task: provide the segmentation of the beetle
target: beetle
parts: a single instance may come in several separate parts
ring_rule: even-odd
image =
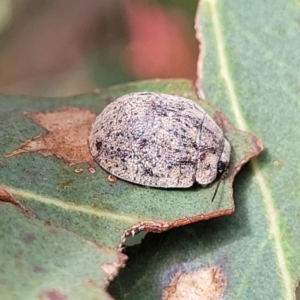
[[[111,174],[121,179],[141,185],[160,188],[188,188],[196,182],[202,186],[206,186],[214,182],[219,175],[223,174],[229,164],[231,147],[222,130],[216,123],[201,107],[191,100],[179,96],[160,93],[146,92],[140,92],[123,95],[109,104],[97,117],[92,127],[89,139],[90,152],[95,160],[100,166]]]

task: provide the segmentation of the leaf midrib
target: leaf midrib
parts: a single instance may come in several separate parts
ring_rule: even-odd
[[[58,199],[43,196],[21,189],[17,189],[13,187],[7,186],[2,187],[7,190],[14,195],[18,196],[23,198],[32,199],[39,202],[58,207],[68,210],[73,211],[84,213],[98,217],[106,218],[121,221],[125,223],[134,224],[141,222],[142,221],[138,217],[112,213],[110,212],[106,212],[91,208],[87,206],[82,205],[72,204],[68,202],[64,202]]]

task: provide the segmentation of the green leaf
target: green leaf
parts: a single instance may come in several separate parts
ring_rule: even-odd
[[[94,268],[90,270],[94,275],[88,275],[97,287],[102,286],[116,275],[125,258],[116,252],[111,254],[115,260],[107,256],[107,252],[121,249],[126,237],[136,234],[141,231],[161,232],[165,230],[194,222],[232,213],[234,209],[232,194],[232,184],[236,174],[244,163],[260,152],[262,148],[259,140],[250,134],[236,130],[223,115],[205,102],[198,100],[192,89],[191,83],[183,80],[150,81],[117,86],[92,94],[66,98],[42,99],[3,96],[0,100],[0,120],[2,143],[0,147],[1,170],[0,175],[0,200],[5,203],[2,212],[12,223],[0,218],[0,224],[5,227],[1,244],[8,255],[0,259],[3,269],[1,275],[5,282],[7,298],[12,297],[15,290],[18,295],[22,295],[22,290],[28,292],[28,299],[45,291],[73,296],[73,291],[77,289],[78,275],[81,281],[80,291],[91,290],[86,286],[82,286],[84,281],[79,271],[88,259],[102,257],[97,265],[100,274],[99,265],[112,265],[104,275],[96,277]],[[190,98],[197,102],[220,123],[232,147],[232,152],[228,175],[221,183],[216,198],[211,202],[217,184],[205,188],[198,186],[187,189],[163,189],[147,188],[120,180],[111,180],[107,173],[93,162],[87,146],[87,140],[94,117],[110,102],[126,93],[144,90],[177,94]],[[87,241],[92,241],[101,247],[94,254],[89,248],[82,253],[82,259],[75,270],[66,266],[56,269],[44,264],[54,264],[74,248],[78,250],[91,244]],[[15,272],[23,273],[34,272],[35,264],[40,268],[47,269],[53,277],[57,271],[57,281],[53,281],[50,277],[36,278],[27,284],[26,280],[18,280],[18,286],[14,285]],[[11,272],[8,262],[14,259],[12,248],[21,253],[23,262]],[[36,242],[31,249],[26,243],[22,243],[22,236],[35,236]],[[60,234],[52,235],[53,231],[45,228],[44,222],[33,220],[34,217],[58,228]],[[70,281],[64,284],[60,276],[70,276]],[[6,241],[11,239],[21,241],[17,246]],[[94,288],[90,296],[87,292],[85,299],[93,299]],[[9,235],[11,228],[16,228],[13,237]],[[30,260],[30,253],[35,253],[33,261]],[[14,210],[7,203],[15,205]],[[43,251],[43,247],[47,248],[48,252]]]
[[[124,255],[88,241],[72,233],[24,215],[10,204],[2,204],[0,212],[1,246],[0,273],[0,283],[1,298],[6,300],[17,299],[112,299],[102,288],[108,283],[110,269],[116,269],[115,265],[119,264],[118,269],[124,263]]]
[[[300,62],[299,16],[300,10],[299,2],[278,0],[230,1],[205,0],[201,2],[196,20],[197,34],[201,40],[201,48],[203,52],[201,57],[198,86],[202,88],[208,100],[221,109],[238,128],[249,131],[260,137],[264,145],[265,150],[258,158],[251,161],[237,176],[234,185],[234,196],[236,207],[234,215],[207,221],[172,230],[159,236],[151,235],[138,247],[126,250],[130,258],[127,266],[111,286],[111,293],[118,299],[159,299],[170,284],[175,292],[178,286],[174,280],[178,274],[197,274],[198,270],[211,267],[224,275],[222,279],[213,272],[208,277],[212,286],[218,287],[224,285],[223,299],[299,299],[299,283],[296,291],[296,286],[300,276],[300,170],[299,140],[300,134],[299,118],[300,106],[300,82],[299,78]],[[193,285],[186,289],[186,300],[197,288],[211,291],[196,276]],[[207,299],[221,299],[221,294],[215,298]]]

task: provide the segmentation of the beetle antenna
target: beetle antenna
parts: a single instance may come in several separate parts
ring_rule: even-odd
[[[212,198],[211,202],[213,202],[217,193],[219,187],[221,182],[221,179],[219,179],[218,183]]]
[[[223,180],[227,175],[229,170],[230,169],[226,168],[221,176],[219,180],[216,188],[212,198],[211,202],[213,202],[215,198],[220,185],[222,179]]]

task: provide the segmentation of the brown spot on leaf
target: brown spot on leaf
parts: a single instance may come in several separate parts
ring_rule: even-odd
[[[36,238],[34,234],[30,233],[28,234],[26,234],[23,239],[26,244],[30,244],[34,242]]]
[[[25,141],[19,148],[6,156],[11,156],[23,153],[32,152],[36,152],[46,156],[55,156],[69,164],[86,163],[92,162],[92,158],[90,154],[87,141],[92,124],[96,116],[88,110],[71,107],[67,107],[57,111],[41,113],[24,113],[25,116],[33,121],[33,122],[47,130],[47,133],[39,135],[32,139]]]
[[[91,167],[88,169],[91,174],[93,174],[97,171],[92,167]]]
[[[114,262],[112,263],[108,263],[101,265],[101,269],[106,273],[107,276],[108,274],[108,279],[111,280],[116,276],[120,267],[118,263],[119,262]]]
[[[50,220],[46,220],[44,223],[45,226],[51,226],[52,224]]]
[[[100,267],[104,272],[106,276],[106,280],[105,285],[106,287],[109,283],[109,282],[113,280],[114,278],[118,273],[121,267],[123,267],[124,264],[127,259],[127,257],[126,255],[122,253],[118,253],[118,261],[117,261],[110,263],[105,263],[100,266]]]
[[[83,173],[84,169],[83,171],[83,168],[78,168],[73,171],[77,174]]]
[[[180,271],[174,274],[171,280],[169,285],[165,288],[163,293],[162,300],[176,300],[193,299],[214,300],[221,299],[223,293],[226,287],[227,283],[225,275],[221,271],[218,267],[205,267],[199,269],[195,271]]]
[[[68,298],[68,296],[67,295],[62,293],[57,290],[53,289],[49,290],[47,290],[43,291],[38,294],[38,299],[43,300],[67,300]]]
[[[15,254],[14,257],[18,259],[20,259],[22,257],[23,253],[24,252],[19,252]]]
[[[117,180],[117,178],[113,175],[109,174],[111,175],[108,175],[107,180],[111,183],[115,183]]]
[[[85,283],[89,286],[95,286],[95,282],[91,279],[89,278],[85,280]]]
[[[75,180],[69,180],[67,181],[66,181],[60,184],[61,189],[62,188],[65,188],[71,185],[74,181]]]
[[[282,165],[282,163],[276,160],[276,161],[273,162],[274,166],[277,167],[281,167]]]
[[[0,202],[7,202],[12,204],[19,208],[25,215],[29,216],[34,217],[34,214],[31,212],[24,206],[15,198],[14,198],[12,194],[5,189],[5,188],[0,186]]]
[[[33,269],[35,273],[44,273],[45,270],[41,267],[37,266],[36,265]]]

